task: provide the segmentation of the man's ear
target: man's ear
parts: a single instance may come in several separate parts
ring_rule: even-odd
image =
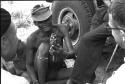
[[[2,49],[6,49],[6,48],[8,45],[8,40],[6,36],[2,36],[1,39],[1,47]]]

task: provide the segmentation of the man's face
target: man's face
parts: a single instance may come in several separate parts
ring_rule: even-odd
[[[125,31],[121,30],[120,29],[121,27],[121,29],[125,29],[125,27],[119,26],[117,22],[116,22],[112,19],[112,15],[110,13],[109,15],[109,26],[114,29],[112,29],[112,30],[112,34],[115,40],[121,47],[125,49]],[[115,29],[116,28],[118,28],[119,28],[119,29]]]
[[[16,30],[17,31],[13,22],[12,21],[9,28],[3,37],[1,45],[2,49],[1,52],[2,50],[2,55],[5,59],[6,60],[11,60],[11,58],[13,58],[16,54],[17,47],[18,43],[18,39],[16,34]]]
[[[43,32],[47,32],[50,31],[50,26],[51,24],[49,20],[41,22],[36,22],[35,25],[39,27]]]

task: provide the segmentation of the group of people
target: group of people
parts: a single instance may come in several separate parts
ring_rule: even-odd
[[[52,24],[52,12],[51,12],[49,7],[46,7],[42,5],[38,5],[34,6],[31,12],[31,14],[33,21],[34,25],[36,25],[39,29],[32,33],[27,39],[26,43],[24,43],[17,38],[16,33],[16,29],[13,23],[12,25],[12,29],[10,29],[12,20],[11,21],[11,17],[8,11],[2,8],[1,9],[2,14],[1,15],[2,25],[2,29],[1,29],[3,33],[1,36],[1,38],[3,38],[8,30],[13,31],[8,33],[13,35],[9,38],[6,37],[6,39],[10,39],[10,40],[13,45],[9,44],[10,43],[9,40],[7,40],[8,42],[9,43],[5,46],[5,50],[2,46],[2,53],[3,51],[1,58],[3,62],[4,59],[4,64],[2,65],[2,69],[10,71],[11,70],[11,73],[15,71],[13,74],[25,77],[31,84],[43,84],[47,83],[54,84],[66,83],[67,80],[71,73],[71,70],[73,69],[67,69],[65,64],[64,61],[65,59],[74,58],[75,58],[75,55],[72,44],[70,40],[67,28],[69,26],[65,24]],[[7,69],[4,68],[7,63],[7,61],[13,61],[13,65],[14,64],[11,68]],[[64,51],[63,48],[63,41],[64,39],[68,51]],[[2,39],[3,44],[2,45],[5,43],[4,39]],[[12,71],[11,69],[15,68]],[[5,23],[8,22],[8,24]]]
[[[110,36],[113,36],[117,44],[124,49],[125,49],[125,1],[123,0],[105,0],[103,1],[107,4],[106,8],[102,9],[101,8],[102,12],[97,12],[101,10],[97,10],[92,20],[91,31],[85,34],[82,38],[79,45],[78,52],[75,52],[72,45],[68,31],[68,27],[70,27],[70,25],[64,24],[53,24],[52,21],[52,13],[48,6],[46,7],[42,5],[38,5],[34,6],[31,12],[31,17],[32,15],[33,22],[38,28],[38,30],[37,30],[30,35],[27,39],[26,43],[21,42],[17,37],[16,34],[16,29],[14,24],[12,20],[11,21],[11,16],[9,12],[3,8],[0,8],[1,14],[1,83],[4,84],[14,83],[17,84],[92,84],[94,81],[96,77],[95,71],[99,63],[99,62],[106,39]],[[65,59],[69,59],[71,58],[75,59],[75,63],[73,68],[66,68],[66,65],[64,61]],[[8,68],[7,64],[8,62],[9,61],[13,61],[14,65]],[[67,51],[63,50],[63,45],[64,41],[67,49]],[[11,82],[5,79],[9,77],[12,81]],[[112,83],[109,81],[106,83],[109,84],[108,82]],[[106,16],[106,19],[103,18]],[[109,2],[108,4],[106,3]],[[18,81],[20,80],[21,82]]]

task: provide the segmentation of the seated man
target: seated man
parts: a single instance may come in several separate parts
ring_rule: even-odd
[[[53,25],[52,22],[52,14],[49,8],[50,7],[43,7],[39,5],[36,5],[33,9],[31,14],[35,25],[38,26],[39,29],[33,33],[31,35],[27,40],[27,54],[26,63],[27,69],[30,74],[33,83],[36,84],[40,83],[41,84],[65,84],[66,82],[66,80],[69,76],[71,72],[71,69],[67,69],[64,62],[64,59],[69,58],[74,55],[73,47],[69,38],[69,36],[68,32],[66,28],[67,26],[62,24],[58,25]],[[67,52],[63,51],[62,44],[63,46],[63,38],[64,40],[69,51],[70,52]]]
[[[114,38],[117,43],[123,48],[125,48],[125,16],[125,0],[114,0],[117,2],[111,3],[111,6],[109,8],[109,23],[102,24],[102,25],[95,29],[87,33],[83,36],[79,46],[78,51],[77,59],[76,59],[72,74],[70,78],[67,82],[67,84],[84,84],[93,83],[93,82],[95,78],[95,71],[97,67],[100,62],[100,59],[105,42],[107,37],[113,35]]]
[[[11,19],[11,16],[9,12],[2,8],[0,8],[0,9],[1,15],[0,13],[1,19],[1,84],[29,84],[28,80],[23,77],[14,75],[13,76],[10,72],[6,71],[8,69],[6,68],[6,70],[2,67],[8,67],[7,66],[6,62],[10,61],[15,57],[17,49],[18,41],[16,34],[16,29],[14,24]]]

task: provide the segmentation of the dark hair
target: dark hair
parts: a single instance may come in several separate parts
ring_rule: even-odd
[[[125,28],[125,3],[115,2],[117,3],[113,3],[111,7],[111,11],[114,22],[115,20],[120,26],[124,26]]]
[[[2,8],[0,8],[0,12],[1,20],[1,38],[3,35],[8,29],[10,25],[11,21],[11,17],[10,13],[6,10]]]

